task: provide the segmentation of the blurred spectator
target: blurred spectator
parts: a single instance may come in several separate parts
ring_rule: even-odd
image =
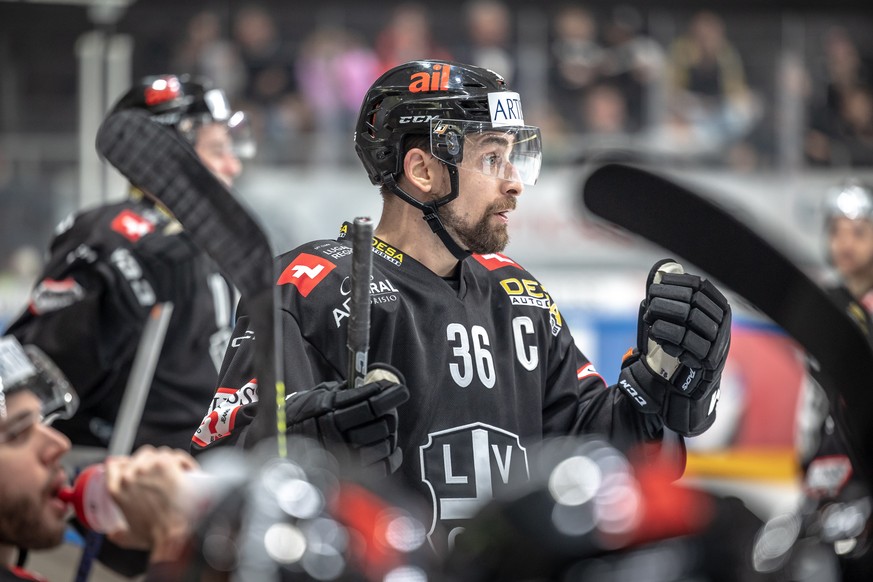
[[[380,74],[379,62],[374,52],[349,31],[340,28],[327,27],[317,29],[304,41],[297,62],[298,81],[301,94],[314,117],[315,144],[310,160],[328,165],[337,161],[351,161],[353,154],[350,149],[342,146],[354,129],[354,123],[363,97],[371,84]]]
[[[604,28],[605,51],[602,69],[602,76],[619,89],[627,105],[627,130],[637,131],[656,122],[664,105],[663,100],[666,58],[663,48],[653,39],[643,34],[643,19],[638,10],[628,6],[618,6],[612,12],[611,17]]]
[[[303,128],[308,116],[302,101],[297,94],[296,76],[294,70],[294,52],[282,39],[273,18],[265,8],[254,4],[246,4],[239,10],[233,25],[234,37],[245,69],[246,79],[242,94],[241,107],[251,112],[253,125],[259,145],[263,146],[270,161],[285,161],[288,156],[295,156],[300,153],[292,148],[301,141],[293,139]]]
[[[0,268],[15,270],[12,264],[12,257],[21,250],[27,248],[42,248],[45,239],[49,237],[59,217],[57,213],[62,213],[69,202],[56,195],[51,173],[42,167],[37,171],[29,171],[21,164],[13,163],[14,158],[3,151],[4,146],[0,142]],[[11,309],[17,312],[24,306],[25,300],[17,304],[6,303],[0,310]],[[0,313],[0,318],[13,315],[9,313]],[[10,139],[10,155],[12,142]]]
[[[840,128],[843,133],[843,143],[851,165],[873,165],[873,88],[857,86],[845,91],[840,109]]]
[[[434,41],[431,28],[431,22],[425,5],[416,3],[405,3],[395,6],[386,25],[378,34],[375,45],[382,72],[400,64],[413,60],[426,59],[452,60],[450,53]]]
[[[511,48],[512,32],[512,15],[505,3],[500,0],[473,0],[465,6],[465,15],[468,35],[462,46],[455,51],[458,60],[499,72],[506,80],[508,84],[512,85],[518,65],[514,52]]]
[[[605,52],[597,39],[597,24],[591,13],[584,7],[577,5],[566,5],[557,12],[553,20],[555,38],[552,43],[551,50],[550,100],[554,103],[558,113],[571,127],[581,127],[583,122],[581,118],[581,104],[584,100],[586,93],[599,78]]]
[[[246,76],[242,61],[236,46],[222,34],[222,20],[216,12],[206,9],[194,15],[189,22],[186,31],[186,35],[176,50],[173,60],[172,69],[179,72],[212,79],[219,86],[225,88],[228,98],[235,101],[239,98],[246,81]]]
[[[843,104],[843,100],[848,92],[859,86],[868,87],[873,86],[873,72],[869,63],[862,58],[856,43],[845,28],[839,27],[832,27],[826,33],[823,45],[824,65],[824,73],[823,86],[826,92],[825,97],[825,106],[830,112],[838,114]]]
[[[687,152],[699,152],[721,158],[731,147],[746,148],[741,140],[749,134],[761,116],[760,100],[747,84],[741,57],[726,35],[723,21],[716,13],[701,11],[692,16],[687,32],[674,40],[669,53],[670,78],[669,113],[667,137],[682,142]]]
[[[870,66],[864,61],[855,42],[843,27],[832,27],[826,33],[822,47],[824,61],[821,69],[813,72],[814,85],[823,89],[822,93],[815,97],[811,106],[810,127],[805,139],[804,147],[807,161],[814,165],[846,166],[873,165],[873,78]]]
[[[583,103],[583,131],[588,134],[600,138],[623,135],[627,133],[629,123],[627,102],[625,96],[621,90],[612,84],[601,83],[591,88]]]

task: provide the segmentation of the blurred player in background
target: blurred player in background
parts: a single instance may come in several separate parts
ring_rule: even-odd
[[[135,445],[152,444],[187,449],[191,431],[199,424],[204,403],[209,402],[217,380],[217,372],[232,326],[235,291],[213,262],[196,247],[169,212],[145,193],[131,186],[127,200],[86,210],[62,222],[50,247],[51,256],[31,295],[27,309],[7,330],[23,343],[37,345],[63,370],[81,399],[80,411],[71,419],[58,423],[57,428],[75,444],[105,447],[109,441],[143,328],[154,304],[169,300],[175,305]],[[231,111],[222,90],[212,89],[205,80],[170,75],[145,78],[131,88],[114,106],[114,110],[140,109],[149,113],[155,121],[172,126],[188,139],[204,164],[230,187],[242,169],[240,155],[251,154],[251,142],[237,140],[236,133],[245,127],[245,115]]]
[[[842,402],[829,402],[825,393],[816,382],[808,382],[803,393],[798,423],[800,461],[804,471],[803,490],[805,496],[820,512],[841,509],[857,516],[859,527],[844,539],[835,540],[842,543],[838,550],[843,581],[868,580],[873,567],[873,555],[870,551],[868,526],[871,509],[869,491],[862,479],[856,475],[847,452],[847,446],[839,432],[832,413]],[[870,186],[854,178],[849,178],[829,188],[826,193],[824,209],[824,222],[827,244],[827,258],[839,279],[827,290],[842,305],[846,305],[847,314],[857,322],[873,345],[871,314],[873,310],[873,191]]]
[[[849,179],[828,189],[825,212],[828,246],[828,258],[839,276],[842,283],[855,299],[864,307],[868,314],[873,312],[873,190],[871,186],[856,179]]]
[[[50,426],[54,420],[68,418],[75,413],[78,403],[76,395],[62,374],[36,346],[21,346],[13,336],[0,339],[0,474],[4,475],[0,483],[0,581],[43,580],[22,568],[23,556],[29,550],[43,550],[55,547],[62,543],[70,511],[59,495],[68,479],[60,463],[71,447],[69,439]],[[177,559],[190,533],[190,527],[180,510],[177,496],[183,473],[196,467],[196,463],[183,451],[143,447],[133,457],[116,457],[106,462],[107,489],[126,517],[128,528],[113,534],[111,539],[129,546],[148,549],[154,566]]]

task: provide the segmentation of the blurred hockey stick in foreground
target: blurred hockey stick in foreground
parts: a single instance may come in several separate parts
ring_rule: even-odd
[[[612,163],[600,167],[589,175],[579,198],[592,213],[676,253],[710,274],[761,311],[798,341],[813,359],[821,372],[817,377],[826,391],[838,418],[838,426],[850,445],[850,458],[869,486],[873,486],[873,425],[867,418],[873,409],[873,392],[867,387],[873,376],[873,352],[859,325],[849,316],[851,305],[840,305],[804,272],[790,257],[748,224],[706,196],[666,178],[632,166]]]
[[[137,110],[123,110],[106,117],[99,130],[96,143],[98,153],[115,167],[133,184],[156,198],[173,213],[197,245],[207,252],[239,289],[245,301],[259,347],[254,355],[259,395],[258,413],[245,444],[250,447],[265,438],[277,436],[280,457],[285,455],[284,387],[281,374],[276,371],[281,360],[277,355],[280,326],[274,308],[276,291],[272,249],[262,228],[220,180],[205,167],[189,144],[174,130],[153,121],[147,113]]]

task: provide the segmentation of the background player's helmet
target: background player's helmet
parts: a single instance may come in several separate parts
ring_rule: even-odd
[[[366,95],[356,124],[355,139],[356,150],[373,184],[382,185],[386,175],[398,176],[402,170],[405,141],[411,136],[430,137],[431,154],[444,162],[457,166],[463,158],[466,138],[475,133],[490,132],[504,132],[511,135],[512,150],[507,157],[517,175],[505,176],[496,171],[488,171],[503,177],[512,177],[532,185],[538,176],[541,160],[541,141],[538,127],[525,126],[518,94],[510,91],[501,75],[489,70],[471,65],[435,60],[424,60],[405,63],[390,70],[377,79]]]
[[[824,213],[825,223],[829,224],[834,218],[845,217],[853,220],[860,219],[873,220],[873,189],[868,185],[855,178],[850,178],[838,184],[833,186],[827,190],[826,195]]]
[[[64,375],[49,358],[38,347],[31,345],[22,346],[13,335],[0,336],[0,422],[6,419],[6,397],[20,390],[28,390],[38,397],[42,404],[42,423],[49,424],[58,418],[69,419],[78,408],[79,398]]]
[[[242,111],[233,111],[225,94],[221,89],[213,88],[210,82],[203,78],[193,78],[187,75],[169,75],[164,75],[144,77],[124,94],[111,109],[111,113],[128,109],[142,109],[149,113],[156,122],[174,127],[193,145],[197,130],[205,124],[218,123],[226,125],[233,139],[234,151],[239,158],[251,158],[255,152],[255,146],[247,116]]]

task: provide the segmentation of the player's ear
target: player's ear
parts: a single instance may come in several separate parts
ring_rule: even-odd
[[[443,179],[442,164],[428,152],[419,148],[411,148],[404,157],[403,164],[404,175],[415,187],[423,192],[431,192],[440,190],[440,185]]]

